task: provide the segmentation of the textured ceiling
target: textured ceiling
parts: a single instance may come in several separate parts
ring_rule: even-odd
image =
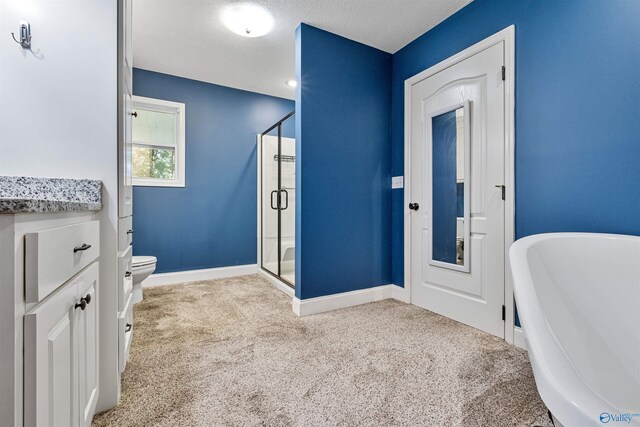
[[[284,83],[295,77],[294,52],[295,43],[294,36],[295,28],[303,22],[391,53],[395,52],[463,7],[472,0],[257,0],[252,2],[263,6],[273,14],[275,24],[272,32],[260,38],[244,38],[233,33],[220,23],[220,13],[225,6],[236,3],[228,0],[133,0],[134,67],[141,68],[290,99],[294,99],[294,90]]]

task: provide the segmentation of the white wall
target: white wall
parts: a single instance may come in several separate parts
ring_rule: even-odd
[[[117,313],[106,312],[102,307],[112,307],[116,289],[117,163],[117,6],[116,0],[2,0],[0,8],[0,124],[0,175],[18,175],[42,177],[89,178],[102,180],[104,208],[99,215],[101,222],[100,299],[101,317],[101,355],[100,398],[111,401],[115,398],[117,377]],[[33,52],[23,50],[9,34],[17,31],[20,19],[31,21]],[[104,357],[105,351],[114,352],[116,362]],[[112,314],[114,319],[114,324],[102,320]],[[115,339],[116,347],[111,348]]]
[[[0,50],[0,173],[7,175],[21,175],[103,179],[108,184],[117,177],[112,165],[116,158],[116,27],[116,2],[111,0],[2,0]],[[33,36],[33,52],[25,51],[11,39],[10,32],[17,31],[20,18],[30,20]]]

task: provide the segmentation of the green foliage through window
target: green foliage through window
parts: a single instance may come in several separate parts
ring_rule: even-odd
[[[156,147],[145,145],[140,145],[134,144],[132,156],[133,158],[133,178],[140,178],[163,179],[175,179],[175,149],[171,147]]]

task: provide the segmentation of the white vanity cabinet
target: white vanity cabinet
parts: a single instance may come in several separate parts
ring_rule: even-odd
[[[0,214],[0,336],[0,425],[16,427],[89,427],[95,413],[99,395],[100,337],[99,305],[100,271],[100,224],[94,212],[101,204],[91,205],[86,211],[72,212],[61,211],[69,206],[67,201],[60,203],[60,211],[44,212],[32,212],[28,206],[14,214]],[[42,206],[36,201],[33,210]]]
[[[28,232],[24,234],[25,252],[25,295],[34,295],[35,301],[27,299],[28,305],[24,317],[24,427],[54,426],[83,427],[90,426],[94,414],[98,396],[98,344],[99,340],[98,319],[98,298],[97,294],[99,278],[99,221],[84,221],[78,223]]]

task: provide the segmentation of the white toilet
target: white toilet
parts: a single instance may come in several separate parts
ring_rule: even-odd
[[[132,256],[132,275],[133,279],[132,300],[133,304],[141,302],[143,298],[142,283],[145,279],[155,271],[157,259],[152,256]]]

